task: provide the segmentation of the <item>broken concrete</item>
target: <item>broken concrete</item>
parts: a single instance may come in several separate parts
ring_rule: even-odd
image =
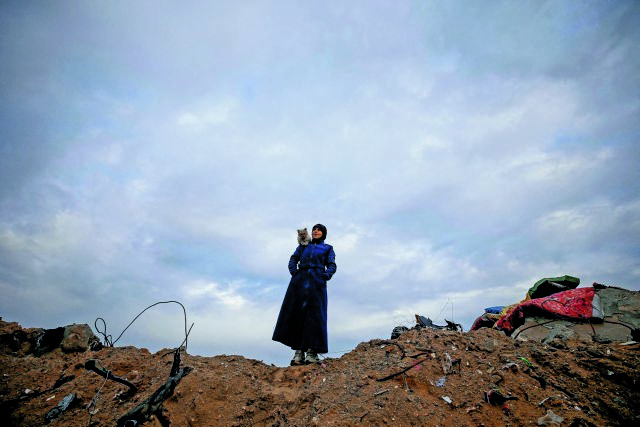
[[[613,287],[598,288],[596,292],[602,312],[602,322],[595,318],[590,322],[579,322],[541,316],[533,317],[527,317],[524,324],[514,331],[512,337],[518,340],[525,341],[529,340],[548,343],[556,339],[568,340],[573,339],[588,342],[598,342],[603,343],[632,341],[638,339],[636,331],[640,329],[640,292]]]
[[[29,328],[23,329],[16,323],[10,323],[3,333],[0,334],[0,346],[2,351],[13,353],[17,355],[27,355],[31,354],[39,357],[52,351],[59,348],[65,353],[85,352],[92,348],[93,350],[100,348],[101,344],[99,339],[87,324],[74,324],[52,329],[34,328]]]

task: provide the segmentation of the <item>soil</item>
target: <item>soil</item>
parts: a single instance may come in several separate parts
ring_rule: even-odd
[[[337,359],[327,358],[313,365],[278,367],[237,355],[201,356],[182,353],[181,367],[193,368],[175,387],[172,394],[143,426],[274,426],[343,425],[498,426],[551,425],[574,426],[619,426],[640,425],[639,343],[601,343],[555,340],[547,344],[516,341],[490,328],[466,333],[427,329],[413,329],[394,340],[376,339],[359,344],[355,349]],[[0,425],[40,426],[50,419],[46,415],[68,395],[75,394],[72,403],[56,418],[50,421],[50,426],[114,426],[126,414],[166,383],[174,361],[174,348],[154,352],[133,347],[120,347],[66,354],[59,348],[37,357],[13,345],[9,347],[4,339],[0,352]],[[84,368],[86,360],[94,359],[117,376],[131,381],[138,389],[134,395],[127,394],[128,387],[100,376]],[[17,324],[0,321],[0,338],[30,332]],[[494,404],[485,401],[485,393],[493,390],[492,400],[501,395],[512,399]]]

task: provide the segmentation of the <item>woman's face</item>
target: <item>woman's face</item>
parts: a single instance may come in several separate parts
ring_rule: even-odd
[[[319,239],[321,238],[323,234],[321,230],[318,228],[314,228],[312,231],[312,237],[315,239]]]

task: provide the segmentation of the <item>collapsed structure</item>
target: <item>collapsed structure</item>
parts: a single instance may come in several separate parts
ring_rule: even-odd
[[[541,279],[528,290],[522,301],[505,307],[490,307],[474,321],[471,331],[486,327],[494,328],[515,339],[548,342],[556,338],[598,342],[602,343],[635,341],[639,341],[640,317],[640,292],[594,283],[589,287],[578,287],[580,279],[570,276]]]
[[[235,355],[195,356],[178,349],[163,349],[153,354],[144,348],[102,346],[88,325],[74,325],[50,330],[26,328],[0,320],[0,366],[4,367],[0,383],[0,425],[84,427],[88,425],[155,426],[229,425],[234,426],[397,424],[404,425],[567,425],[576,427],[636,425],[638,420],[640,343],[626,341],[637,338],[640,308],[640,293],[598,284],[580,289],[577,279],[568,277],[539,280],[521,302],[505,307],[489,307],[470,333],[460,333],[461,327],[453,322],[437,326],[428,317],[416,315],[416,328],[397,331],[397,339],[373,339],[336,359],[328,358],[317,364],[283,368]]]

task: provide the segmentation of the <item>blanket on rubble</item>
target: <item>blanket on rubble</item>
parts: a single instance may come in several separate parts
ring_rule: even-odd
[[[578,288],[557,293],[546,297],[527,300],[513,306],[506,311],[495,324],[496,329],[504,331],[507,335],[511,335],[517,328],[524,324],[526,316],[539,316],[555,318],[572,319],[585,321],[594,318],[602,318],[601,311],[598,307],[599,303],[594,304],[595,291],[593,287],[586,287],[584,288]]]

